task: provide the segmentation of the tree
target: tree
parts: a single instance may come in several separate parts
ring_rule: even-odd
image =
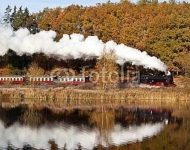
[[[12,10],[10,6],[8,5],[6,9],[6,11],[4,15],[3,20],[6,28],[7,27],[11,27],[12,19],[11,14],[10,14]]]
[[[27,73],[27,75],[33,75],[31,76],[40,75],[44,75],[45,71],[41,68],[39,66],[36,62],[32,62],[29,67]]]
[[[103,89],[109,88],[108,87],[109,84],[111,88],[117,83],[119,76],[118,71],[118,67],[116,63],[117,57],[114,51],[115,50],[107,51],[104,49],[102,54],[99,59],[98,59],[95,67],[97,71],[98,75],[99,76],[96,76],[97,79],[99,84],[101,85]]]

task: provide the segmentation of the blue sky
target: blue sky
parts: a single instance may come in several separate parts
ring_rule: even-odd
[[[6,7],[9,5],[13,8],[15,5],[19,7],[21,6],[25,8],[26,6],[32,14],[32,12],[39,12],[39,10],[43,10],[43,8],[47,7],[52,8],[57,7],[59,6],[64,7],[68,6],[72,4],[79,4],[85,6],[96,5],[96,3],[104,3],[108,1],[109,0],[0,0],[0,12],[1,14],[4,13]],[[121,0],[111,0],[111,2],[118,2]]]
[[[18,7],[22,6],[23,8],[27,7],[29,9],[30,13],[34,12],[38,12],[44,8],[46,7],[53,8],[57,7],[59,6],[64,7],[68,6],[72,4],[79,4],[85,6],[96,5],[98,3],[104,3],[108,1],[109,0],[0,0],[0,13],[1,15],[4,14],[5,9],[9,4],[12,8],[16,5]],[[118,2],[121,0],[111,0],[111,2]],[[136,2],[139,0],[131,0],[131,2]],[[164,0],[159,0],[159,2],[163,2]],[[189,2],[190,0],[185,0],[187,2]],[[183,0],[176,0],[179,1],[183,1]],[[166,0],[167,1],[169,0]]]

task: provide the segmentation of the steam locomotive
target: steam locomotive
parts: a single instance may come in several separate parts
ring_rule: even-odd
[[[78,85],[83,84],[88,82],[92,82],[93,84],[92,78],[91,80],[90,76],[0,76],[0,84],[32,84],[41,85],[46,84],[50,85],[55,84],[63,84]],[[139,85],[158,86],[164,86],[168,87],[175,86],[175,85],[173,81],[173,76],[171,75],[143,75],[139,74],[139,75],[136,82]]]
[[[173,76],[171,75],[140,75],[139,79],[138,80],[139,84],[151,86],[164,86],[168,87],[175,86],[175,84],[173,80]]]

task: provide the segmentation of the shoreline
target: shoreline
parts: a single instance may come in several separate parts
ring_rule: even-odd
[[[54,105],[65,106],[86,106],[101,105],[108,104],[112,105],[131,104],[153,104],[158,105],[162,104],[167,105],[177,105],[175,104],[190,105],[190,92],[189,88],[180,88],[174,87],[167,88],[163,87],[159,88],[151,88],[129,87],[121,90],[117,89],[113,90],[88,90],[72,88],[57,87],[55,88],[38,88],[26,87],[28,88],[22,87],[12,88],[0,88],[0,103],[6,102],[11,103],[27,103],[46,104],[44,105],[53,103]]]

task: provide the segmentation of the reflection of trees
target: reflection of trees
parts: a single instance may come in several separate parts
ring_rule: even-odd
[[[190,148],[190,133],[189,122],[189,118],[184,124],[184,121],[181,127],[181,124],[175,123],[175,122],[166,126],[164,132],[162,132],[157,136],[154,138],[145,140],[145,141],[141,143],[142,150],[143,149],[154,150],[158,149],[171,150],[189,150]]]
[[[41,125],[43,120],[41,119],[43,118],[41,113],[37,110],[34,108],[30,108],[26,109],[22,115],[21,114],[20,120],[22,123],[27,124],[33,127],[35,127]]]
[[[109,138],[111,136],[109,136],[114,127],[115,123],[115,112],[110,110],[109,111],[105,111],[103,107],[102,106],[102,110],[100,111],[92,112],[91,116],[90,117],[90,123],[95,125],[96,126],[97,126],[99,134],[100,137],[98,139],[101,141],[105,141],[108,146],[110,142],[111,142]]]

